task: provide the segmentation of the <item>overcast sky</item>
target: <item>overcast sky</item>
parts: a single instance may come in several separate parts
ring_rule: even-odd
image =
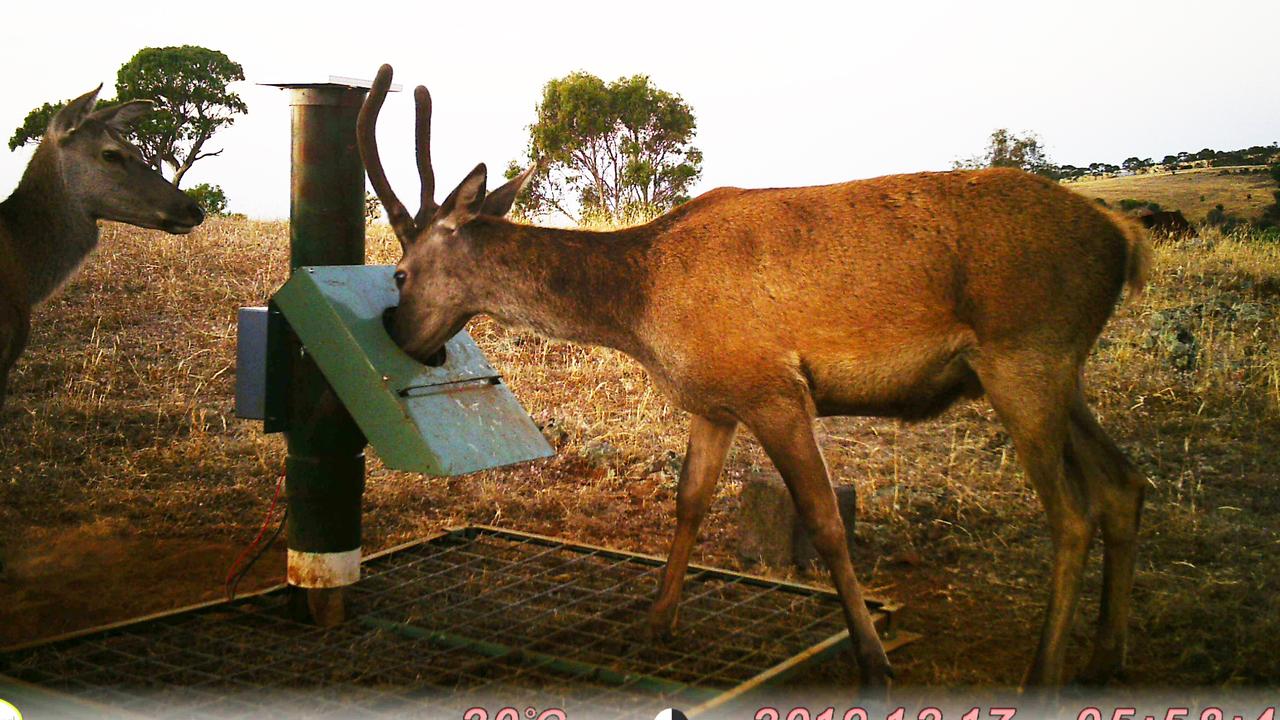
[[[8,85],[0,100],[0,133],[6,141],[32,107],[82,93],[103,81],[109,98],[117,68],[142,47],[193,44],[221,50],[243,65],[248,80],[235,86],[251,111],[211,141],[226,152],[196,164],[183,185],[211,182],[224,186],[232,210],[258,217],[284,217],[288,213],[289,117],[285,93],[253,84],[340,76],[371,77],[380,63],[390,62],[403,86],[427,84],[435,98],[434,151],[440,199],[479,160],[498,170],[523,153],[541,87],[549,79],[582,69],[608,79],[647,73],[659,87],[682,95],[698,116],[697,144],[704,152],[704,174],[694,193],[725,185],[748,187],[818,184],[899,172],[949,168],[953,160],[978,153],[995,127],[1039,132],[1053,161],[1075,165],[1211,148],[1228,149],[1280,141],[1280,97],[1274,29],[1280,25],[1280,2],[981,2],[771,3],[635,2],[359,2],[344,10],[299,2],[291,12],[264,1],[172,2],[118,3],[82,11],[76,4],[17,3],[6,8],[0,31],[0,58]],[[402,199],[417,197],[412,154],[412,98],[403,92],[389,98],[378,129],[384,162]],[[0,150],[0,197],[10,193],[30,155],[30,147],[11,152]]]

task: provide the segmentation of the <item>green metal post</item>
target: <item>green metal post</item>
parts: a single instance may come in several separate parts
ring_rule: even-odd
[[[288,583],[304,589],[310,616],[319,624],[332,625],[343,621],[342,588],[358,580],[361,542],[361,499],[364,485],[365,437],[299,341],[291,332],[285,342],[288,359],[286,492],[288,512]],[[292,91],[292,160],[290,230],[290,263],[292,272],[310,266],[363,264],[365,252],[364,219],[364,171],[356,145],[356,119],[367,88],[337,83],[278,86]]]

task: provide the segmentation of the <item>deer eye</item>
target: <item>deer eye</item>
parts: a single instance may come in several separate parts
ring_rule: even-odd
[[[402,289],[405,282],[407,278],[407,273],[403,270],[397,270],[394,274],[394,278],[396,285],[398,289]]]
[[[114,150],[104,150],[102,153],[103,160],[112,164],[122,164],[125,159],[124,155]]]

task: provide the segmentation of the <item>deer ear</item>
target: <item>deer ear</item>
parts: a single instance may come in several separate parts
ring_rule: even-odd
[[[441,205],[436,214],[437,222],[448,229],[456,229],[476,218],[481,213],[486,196],[485,189],[487,177],[487,169],[484,163],[479,163]]]
[[[534,163],[520,174],[489,194],[485,199],[482,210],[483,215],[494,217],[503,217],[509,212],[520,193],[526,186],[538,168],[538,164]]]
[[[116,130],[122,132],[128,130],[132,123],[148,113],[153,109],[153,102],[149,100],[135,100],[93,112],[89,118],[99,121]]]
[[[63,137],[69,135],[82,124],[96,105],[98,95],[102,87],[101,83],[97,88],[67,103],[54,117],[50,123],[47,132],[51,132],[55,137]]]

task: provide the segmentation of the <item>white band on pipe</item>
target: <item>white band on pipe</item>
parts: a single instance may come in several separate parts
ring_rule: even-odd
[[[287,580],[290,585],[306,588],[329,588],[347,586],[357,582],[360,575],[361,547],[349,551],[329,553],[306,552],[289,549],[287,560]]]

